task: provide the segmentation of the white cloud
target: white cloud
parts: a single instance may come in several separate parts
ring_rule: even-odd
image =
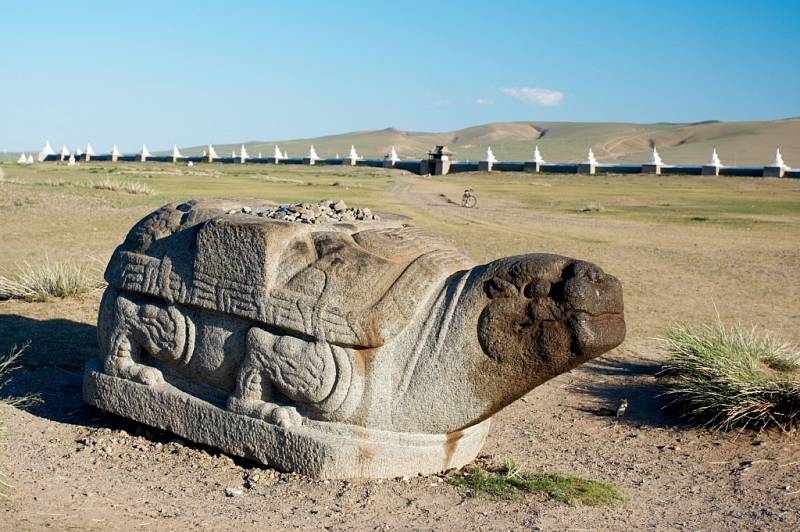
[[[475,104],[480,105],[492,105],[496,102],[493,99],[479,98],[475,100]]]
[[[560,105],[564,96],[563,92],[543,88],[533,87],[512,87],[510,88],[501,88],[500,92],[517,99],[529,105],[538,105],[548,107],[552,107]]]

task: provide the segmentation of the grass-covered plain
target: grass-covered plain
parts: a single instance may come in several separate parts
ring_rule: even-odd
[[[554,252],[594,262],[623,281],[628,335],[621,348],[542,385],[498,414],[483,452],[495,457],[515,456],[532,471],[555,471],[613,483],[629,500],[612,507],[568,506],[541,496],[522,497],[510,504],[463,494],[473,488],[444,486],[421,477],[403,481],[316,484],[267,478],[258,468],[221,459],[198,468],[200,450],[175,454],[140,436],[147,452],[117,445],[111,454],[77,449],[75,442],[96,435],[96,415],[80,399],[82,363],[97,353],[95,325],[101,292],[39,302],[0,301],[0,353],[32,339],[6,397],[41,393],[45,403],[26,412],[0,405],[10,429],[0,443],[0,463],[14,489],[10,523],[18,528],[91,528],[113,522],[130,527],[153,522],[170,528],[213,527],[304,527],[342,515],[341,527],[378,528],[383,515],[396,515],[429,529],[448,523],[467,528],[679,528],[714,529],[732,522],[740,528],[797,529],[797,443],[792,434],[759,435],[768,445],[752,446],[749,437],[680,427],[655,395],[664,389],[655,375],[665,360],[664,344],[655,340],[674,322],[707,323],[717,319],[764,327],[786,342],[800,343],[800,182],[793,180],[698,177],[568,176],[495,173],[426,178],[392,170],[334,167],[138,164],[91,163],[70,167],[47,164],[0,166],[0,274],[15,275],[22,264],[66,263],[100,269],[135,221],[162,204],[191,198],[255,196],[281,202],[341,198],[350,205],[409,216],[414,223],[446,236],[478,262],[526,252]],[[227,499],[221,489],[239,485],[248,474],[260,473],[262,482],[242,497]],[[84,184],[98,182],[145,183],[152,194],[131,194],[120,187],[94,188]],[[543,476],[532,486],[546,491],[575,487],[572,479]],[[631,403],[622,419],[596,414],[625,398]],[[478,207],[466,210],[457,205],[465,187],[474,187]],[[746,459],[755,465],[741,474]],[[130,438],[114,429],[113,438]]]
[[[452,238],[460,248],[480,262],[511,254],[547,251],[592,260],[623,280],[630,339],[648,340],[658,335],[676,320],[695,322],[713,320],[715,304],[724,318],[762,326],[778,333],[789,342],[800,340],[795,324],[800,311],[800,182],[793,180],[718,177],[590,176],[536,175],[519,173],[463,174],[431,179],[399,171],[369,168],[282,166],[196,165],[192,167],[159,163],[90,163],[73,167],[51,164],[3,165],[4,177],[0,182],[0,274],[11,276],[22,263],[39,264],[48,256],[51,261],[93,265],[104,263],[132,225],[146,213],[167,202],[200,197],[259,197],[281,202],[338,198],[350,204],[409,216],[416,223]],[[455,205],[465,187],[472,186],[479,200],[476,209],[463,209]],[[124,188],[141,187],[151,194],[131,194]]]

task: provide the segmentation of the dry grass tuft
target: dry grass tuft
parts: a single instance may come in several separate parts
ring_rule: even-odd
[[[152,195],[156,192],[148,185],[139,181],[125,180],[117,180],[109,179],[82,181],[78,180],[74,181],[64,179],[56,180],[30,181],[0,176],[0,183],[4,184],[19,185],[40,186],[56,188],[67,188],[71,187],[123,192],[130,194],[145,195]]]
[[[30,343],[27,343],[20,348],[13,347],[7,355],[0,355],[0,392],[10,381],[10,374],[20,366],[16,365],[18,360]],[[41,401],[39,397],[34,395],[22,397],[13,397],[0,399],[0,403],[18,406],[23,406],[37,403]],[[9,496],[4,492],[9,489],[13,489],[13,486],[4,481],[5,475],[0,471],[0,499],[4,499],[8,500]],[[0,435],[2,435],[4,428],[4,422],[0,417]]]
[[[280,183],[288,183],[300,185],[306,185],[306,182],[301,180],[288,178],[276,177],[265,175],[256,175],[252,176],[252,179],[262,181]]]
[[[593,202],[577,210],[578,213],[596,213],[594,212],[601,213],[606,211],[605,207],[599,203]]]
[[[28,301],[45,301],[52,297],[64,298],[85,293],[104,286],[97,270],[86,266],[63,262],[51,262],[47,259],[42,263],[34,266],[26,262],[21,265],[13,276],[0,275],[0,300],[18,299]]]
[[[144,183],[136,181],[119,181],[107,179],[87,182],[89,187],[100,190],[121,191],[131,194],[151,195],[155,192],[150,186]]]
[[[752,328],[748,330],[737,324],[727,328],[718,317],[714,324],[692,327],[685,324],[676,324],[664,339],[671,357],[664,372],[670,379],[668,393],[683,410],[682,415],[717,430],[727,430],[737,427],[762,429],[774,426],[787,431],[800,424],[800,354],[769,335]]]
[[[0,391],[10,382],[10,374],[19,369],[18,362],[23,353],[29,346],[31,342],[27,342],[21,347],[13,346],[8,354],[0,355]],[[31,396],[6,398],[0,399],[0,403],[18,406],[23,406],[41,401],[38,396],[32,395]],[[2,419],[0,419],[0,432],[3,427]]]

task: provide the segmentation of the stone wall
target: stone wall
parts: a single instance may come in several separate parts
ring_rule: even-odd
[[[644,164],[597,164],[594,168],[594,174],[648,174],[643,170]],[[764,167],[742,166],[721,166],[718,175],[727,176],[760,177],[765,176]],[[541,163],[539,167],[540,173],[576,174],[589,166],[575,163]],[[535,164],[516,161],[498,161],[491,164],[490,172],[535,172]],[[399,160],[392,167],[421,175],[432,173],[427,160]],[[662,165],[660,169],[661,175],[702,175],[702,165]],[[448,173],[478,172],[481,168],[481,163],[477,161],[450,161]],[[314,165],[349,165],[349,158],[322,158],[315,161]],[[383,159],[358,159],[355,166],[380,168],[386,167]],[[281,165],[302,165],[307,163],[301,156],[277,161]],[[273,157],[247,159],[245,164],[277,164]],[[188,162],[199,163],[206,162],[206,156],[189,156],[180,158],[177,162],[184,164]],[[233,164],[242,164],[238,157],[219,157],[214,159],[214,163]],[[156,162],[173,163],[172,156],[148,156],[147,162]],[[139,155],[119,155],[117,160],[121,162],[139,162]],[[90,162],[111,161],[111,154],[93,155]],[[783,177],[800,178],[800,169],[786,169]],[[45,162],[59,162],[59,155],[50,155],[45,158]],[[81,158],[77,162],[86,163]]]

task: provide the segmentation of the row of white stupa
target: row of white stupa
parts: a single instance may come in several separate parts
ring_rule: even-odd
[[[87,144],[85,151],[78,148],[73,156],[64,145],[58,155],[63,159],[71,163],[75,163],[75,156],[96,156],[91,144]],[[779,148],[776,148],[775,158],[770,166],[776,168],[789,169],[790,167],[784,162]],[[36,158],[41,162],[51,155],[56,155],[48,141]],[[665,166],[655,146],[647,164],[655,166]],[[242,162],[252,158],[242,143],[239,154],[232,152],[232,159],[238,159]],[[724,166],[714,148],[707,166],[720,168]],[[203,152],[202,156],[211,160],[219,158],[213,146],[209,144]],[[288,159],[288,153],[275,145],[273,157],[276,161]],[[589,147],[586,160],[582,163],[595,166],[600,164],[595,157],[591,148]],[[540,164],[546,164],[537,145],[534,150],[531,161]],[[304,159],[315,161],[321,159],[312,144]],[[400,160],[394,145],[384,159],[395,163]],[[32,155],[27,155],[23,153],[18,160],[18,164],[32,164],[34,160]],[[488,146],[484,162],[494,163],[498,162],[493,153],[492,149]],[[137,155],[141,160],[145,160],[152,155],[143,144],[141,149]],[[364,158],[357,154],[355,147],[351,145],[348,159],[356,161]],[[174,160],[185,158],[174,144],[171,156]],[[114,144],[110,155],[115,158],[122,155]],[[256,158],[261,159],[263,155],[259,152]]]
[[[789,169],[790,167],[784,162],[779,148],[776,148],[775,158],[769,166],[777,168]],[[650,159],[647,164],[654,166],[666,166],[655,147],[654,146]],[[709,161],[706,166],[710,166],[720,168],[724,166],[719,157],[714,147]],[[586,160],[582,164],[597,166],[601,164],[596,159],[592,149],[589,147]],[[534,150],[531,162],[546,164],[539,150],[537,145]],[[495,163],[499,162],[495,157],[490,146],[488,147],[486,156],[483,162]]]
[[[57,155],[63,160],[68,160],[74,163],[76,157],[86,156],[91,157],[97,155],[90,144],[87,144],[86,149],[77,148],[74,154],[70,152],[68,148],[63,145],[59,153],[54,152],[48,140],[36,158],[40,162],[45,161],[49,156]],[[242,143],[239,154],[233,151],[231,157],[243,161],[252,158]],[[213,145],[209,144],[202,154],[203,158],[214,159],[220,158]],[[284,160],[289,158],[288,153],[275,145],[272,157],[277,160]],[[32,164],[34,160],[32,155],[22,153],[17,162],[21,164]],[[152,155],[143,143],[141,150],[137,153],[138,159],[145,160]],[[348,158],[353,161],[363,159],[351,144]],[[312,144],[305,158],[313,160],[320,160]],[[172,149],[171,158],[176,159],[186,158],[180,152],[175,144]],[[391,151],[387,157],[393,161],[400,160],[393,145]],[[110,155],[114,158],[123,155],[114,144]],[[263,158],[260,151],[256,158]]]

